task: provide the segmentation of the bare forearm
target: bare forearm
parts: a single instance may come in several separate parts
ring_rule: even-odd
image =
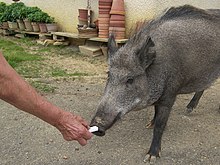
[[[56,127],[62,134],[65,140],[76,140],[82,145],[86,145],[87,141],[93,136],[88,130],[89,127],[86,121],[79,116],[73,114],[69,112],[63,110],[47,101],[40,95],[36,92],[34,88],[33,88],[20,77],[13,68],[9,65],[0,52],[0,99],[4,100],[7,102],[24,111],[34,115],[52,125]]]
[[[29,84],[25,82],[5,60],[3,56],[0,53],[0,98],[5,101],[11,104],[20,109],[36,116],[49,123],[53,125],[56,124],[57,117],[59,117],[60,109],[56,107],[47,101],[34,90]]]

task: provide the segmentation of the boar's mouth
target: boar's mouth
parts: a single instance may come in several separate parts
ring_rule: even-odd
[[[98,131],[92,133],[95,135],[98,136],[104,136],[105,134],[105,130],[103,128],[99,127],[97,128],[99,128]]]
[[[95,116],[91,122],[90,127],[95,126],[99,127],[98,128],[98,131],[92,133],[95,135],[100,136],[104,136],[106,131],[107,130],[113,126],[115,122],[121,118],[121,112],[117,114],[117,115],[112,122],[105,125],[100,124],[95,121]]]

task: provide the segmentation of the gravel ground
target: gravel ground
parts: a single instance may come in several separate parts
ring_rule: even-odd
[[[146,124],[151,120],[154,111],[152,107],[139,111],[129,113],[109,130],[104,137],[98,137],[94,136],[85,147],[81,147],[77,142],[68,142],[64,141],[61,135],[57,130],[46,123],[35,117],[23,112],[0,100],[1,111],[0,122],[1,127],[0,132],[0,164],[3,165],[61,165],[145,165],[143,159],[150,145],[152,137],[152,129],[146,129]],[[206,90],[197,108],[191,114],[187,114],[185,107],[193,95],[180,95],[177,99],[176,103],[170,116],[169,121],[162,140],[162,157],[156,161],[156,164],[165,165],[220,165],[220,112],[219,108],[220,102],[220,79],[210,89]],[[79,114],[89,122],[94,114],[104,88],[104,82],[79,81],[50,82],[57,87],[55,93],[44,95],[53,103],[69,111]]]

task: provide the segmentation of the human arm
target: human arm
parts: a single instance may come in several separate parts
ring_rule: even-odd
[[[56,127],[62,134],[65,140],[77,140],[81,145],[85,145],[88,139],[90,139],[92,135],[88,130],[88,124],[81,117],[65,111],[54,105],[48,101],[46,99],[36,92],[36,90],[32,87],[25,81],[18,74],[7,62],[4,57],[0,51],[0,99],[1,99],[28,113],[32,114],[50,124]]]

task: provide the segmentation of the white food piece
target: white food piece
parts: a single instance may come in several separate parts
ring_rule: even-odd
[[[93,126],[89,128],[89,132],[92,132],[90,133],[98,131],[98,127],[97,126]]]

